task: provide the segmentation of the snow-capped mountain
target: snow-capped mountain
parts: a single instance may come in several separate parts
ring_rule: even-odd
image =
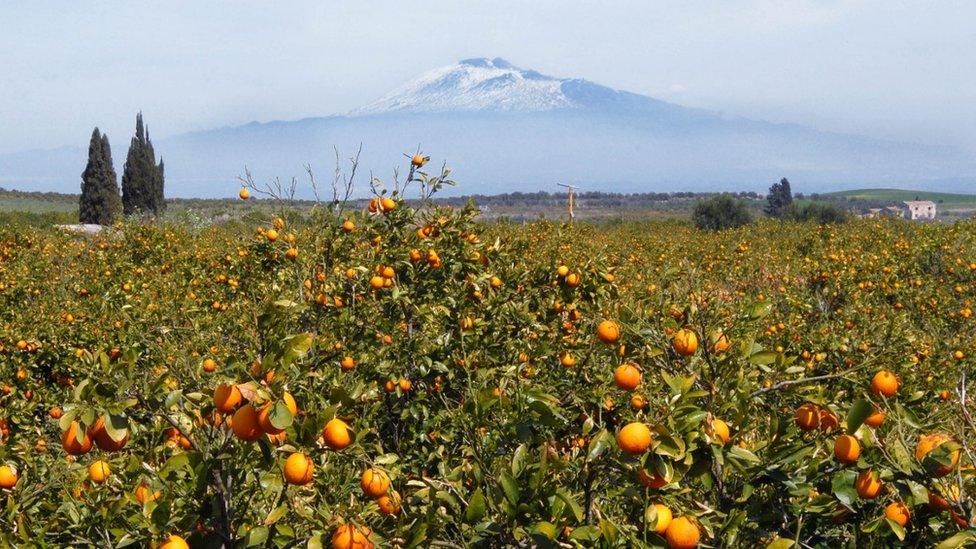
[[[258,123],[184,134],[156,141],[156,151],[166,159],[168,196],[234,196],[237,178],[247,166],[258,180],[301,175],[308,164],[320,175],[334,170],[334,148],[346,159],[362,146],[360,173],[389,174],[402,163],[404,153],[420,148],[439,162],[448,161],[461,185],[450,192],[465,194],[555,190],[554,183],[572,181],[584,189],[622,192],[732,190],[763,190],[782,177],[789,177],[795,189],[810,192],[874,186],[964,190],[973,183],[976,170],[972,160],[952,149],[825,132],[801,126],[727,117],[603,86],[581,79],[561,79],[518,68],[502,59],[479,58],[428,71],[377,100],[347,114],[299,120]],[[0,155],[0,186],[28,190],[77,191],[86,158],[84,146]],[[110,136],[117,147],[126,136]]]
[[[493,111],[502,112],[535,112],[559,109],[588,108],[654,107],[664,103],[651,98],[617,90],[580,79],[562,79],[544,75],[536,71],[522,69],[501,58],[474,58],[460,61],[456,64],[434,69],[424,73],[373,102],[351,111],[350,116],[372,115],[395,112],[410,113]]]

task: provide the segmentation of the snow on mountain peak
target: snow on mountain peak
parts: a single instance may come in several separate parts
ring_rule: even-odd
[[[366,115],[390,112],[496,111],[543,111],[575,106],[574,101],[563,92],[563,83],[575,81],[550,77],[531,70],[523,70],[500,58],[475,58],[463,60],[453,65],[430,70],[372,103],[352,111],[351,115]]]

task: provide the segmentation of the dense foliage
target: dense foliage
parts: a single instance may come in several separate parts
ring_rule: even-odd
[[[165,211],[166,205],[164,195],[164,164],[162,160],[157,164],[155,160],[155,152],[140,112],[136,120],[136,132],[132,139],[124,167],[122,179],[122,198],[124,215],[140,214],[144,215],[151,214],[157,216]]]
[[[789,211],[790,207],[793,203],[793,199],[790,182],[786,178],[782,178],[780,182],[773,184],[769,189],[767,196],[767,205],[764,211],[769,217],[778,218],[784,217]]]
[[[606,226],[482,225],[472,221],[473,209],[408,208],[395,193],[375,198],[366,211],[350,211],[340,202],[321,205],[302,218],[284,204],[275,216],[250,220],[250,228],[123,225],[94,237],[61,234],[50,229],[0,229],[0,339],[3,359],[0,432],[0,543],[12,545],[165,546],[264,546],[405,547],[520,546],[716,546],[831,547],[960,545],[973,541],[972,374],[974,327],[971,309],[976,273],[976,224],[914,225],[899,220],[861,221],[827,227],[766,221],[736,230],[708,234],[676,222]]]
[[[79,201],[79,223],[110,225],[118,219],[122,212],[122,206],[116,174],[113,164],[110,147],[107,135],[102,135],[96,127],[90,140],[88,161],[82,177],[81,195]]]
[[[692,216],[695,226],[703,230],[717,231],[726,229],[737,228],[752,222],[752,215],[745,203],[729,194],[721,194],[702,200],[696,204]]]

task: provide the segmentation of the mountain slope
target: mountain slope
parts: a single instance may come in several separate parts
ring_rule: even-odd
[[[248,166],[258,180],[303,175],[306,163],[322,176],[334,170],[334,147],[344,160],[362,146],[361,170],[387,179],[403,160],[402,153],[421,147],[437,161],[448,160],[462,186],[452,192],[466,194],[552,189],[555,182],[573,181],[587,189],[625,192],[695,190],[763,190],[782,176],[790,177],[796,189],[811,192],[875,186],[963,190],[972,183],[976,169],[966,157],[951,149],[817,131],[806,127],[727,117],[613,89],[580,79],[559,79],[516,67],[501,59],[470,59],[423,74],[381,98],[345,115],[284,122],[254,123],[157,139],[157,150],[167,161],[167,193],[172,196],[228,196],[236,189],[235,178]],[[85,160],[81,148],[0,156],[0,185],[41,190],[75,190]]]

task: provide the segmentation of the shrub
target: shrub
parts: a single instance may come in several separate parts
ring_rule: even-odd
[[[694,210],[693,219],[696,227],[703,230],[710,230],[715,231],[743,226],[752,222],[752,216],[744,202],[728,194],[721,194],[698,202]]]
[[[831,203],[814,201],[802,206],[793,204],[787,209],[785,218],[790,220],[802,222],[813,222],[820,225],[843,223],[847,222],[849,217],[847,211],[835,204]]]

